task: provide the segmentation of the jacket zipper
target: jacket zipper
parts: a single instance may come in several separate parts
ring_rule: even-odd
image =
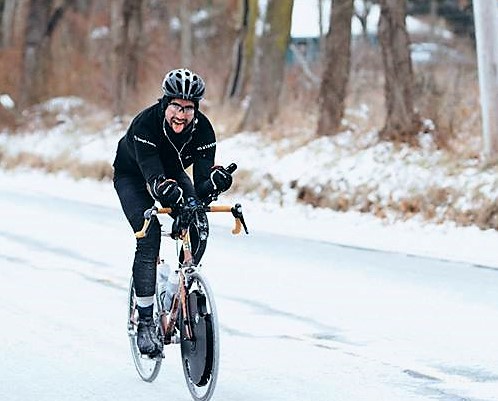
[[[178,150],[169,137],[166,131],[166,127],[165,126],[166,122],[166,118],[164,118],[163,123],[163,131],[165,135],[169,142],[176,152],[182,168],[184,172],[186,172],[181,157],[181,153],[186,145],[192,140],[193,136],[193,131],[195,130],[195,126],[192,131],[192,135],[190,137],[187,142],[184,143],[180,150]]]

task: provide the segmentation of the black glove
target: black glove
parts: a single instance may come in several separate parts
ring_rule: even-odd
[[[203,207],[203,205],[201,201],[194,197],[188,197],[186,202],[185,203],[185,207],[195,211],[199,210],[198,209]]]
[[[174,220],[172,226],[171,238],[175,239],[179,238],[183,230],[187,229],[193,220],[202,239],[207,238],[207,233],[208,227],[206,214],[204,210],[204,203],[193,197],[189,197],[182,207],[182,208],[174,212]]]
[[[212,171],[210,175],[210,179],[213,186],[214,191],[223,192],[228,190],[232,184],[233,179],[231,175],[224,167],[220,166],[213,166]]]
[[[154,179],[151,189],[152,194],[154,198],[160,202],[163,207],[171,207],[183,201],[183,191],[178,185],[176,181],[172,179],[167,179],[162,175]]]

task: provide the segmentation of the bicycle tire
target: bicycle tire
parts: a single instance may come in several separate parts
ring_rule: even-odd
[[[193,399],[197,401],[207,401],[212,397],[217,381],[219,365],[219,335],[217,313],[213,293],[206,279],[199,272],[195,272],[189,276],[189,290],[188,297],[190,318],[193,332],[196,337],[195,341],[186,340],[182,326],[181,331],[181,353],[184,376],[189,390]],[[191,304],[196,299],[201,299],[199,308]],[[205,301],[203,306],[202,297]],[[206,350],[200,352],[199,349]]]
[[[155,358],[150,358],[142,355],[139,350],[136,342],[138,325],[138,312],[136,308],[136,299],[133,278],[130,281],[128,296],[128,317],[127,324],[130,347],[135,367],[141,379],[147,382],[151,382],[155,380],[160,370],[162,360],[162,356]]]
[[[206,214],[199,214],[197,224],[193,223],[189,226],[189,231],[191,239],[192,253],[194,261],[192,262],[196,265],[199,264],[205,252],[207,245],[207,239],[209,235],[209,223]],[[183,263],[184,258],[183,247],[180,251],[179,260],[180,264]]]

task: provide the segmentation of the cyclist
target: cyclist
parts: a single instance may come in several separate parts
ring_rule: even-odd
[[[134,232],[139,231],[144,223],[143,212],[157,201],[164,207],[173,207],[184,202],[194,203],[208,199],[211,194],[228,190],[232,183],[232,177],[223,167],[214,165],[216,146],[215,132],[209,120],[199,109],[199,103],[204,96],[205,84],[202,78],[194,72],[181,68],[166,73],[162,83],[163,96],[158,102],[139,113],[132,121],[126,133],[119,142],[114,163],[114,183],[123,211]],[[147,237],[137,240],[133,268],[133,277],[137,299],[137,306],[139,317],[137,343],[140,353],[155,357],[162,352],[162,345],[157,336],[155,324],[153,320],[153,305],[156,283],[156,267],[161,241],[159,221],[153,218]],[[193,163],[193,183],[185,171]]]

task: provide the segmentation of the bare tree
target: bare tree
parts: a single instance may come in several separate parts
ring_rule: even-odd
[[[379,36],[382,50],[385,78],[386,121],[380,135],[385,139],[396,139],[408,142],[412,142],[414,134],[417,134],[420,126],[420,121],[414,109],[413,96],[414,90],[412,65],[409,48],[409,39],[405,24],[406,12],[406,2],[397,0],[381,0],[381,14],[379,24]]]
[[[41,1],[39,0],[30,0],[26,28],[23,50],[23,72],[22,77],[19,103],[22,108],[41,100],[44,92],[44,83],[46,80],[49,58],[49,47],[47,41],[53,29],[48,27],[52,26],[51,24],[52,0]]]
[[[430,17],[431,29],[431,33],[434,37],[436,30],[437,26],[438,14],[438,4],[437,0],[430,0],[430,6],[429,4],[430,12],[429,10]]]
[[[50,68],[50,41],[55,30],[62,18],[67,7],[71,4],[71,0],[66,0],[53,10],[52,4],[52,0],[30,0],[29,5],[23,49],[23,71],[21,79],[20,97],[19,102],[22,108],[41,100],[46,91],[46,86],[47,78]]]
[[[246,116],[242,125],[244,129],[256,130],[273,121],[278,112],[278,104],[283,81],[285,58],[286,51],[289,43],[293,0],[268,0],[266,10],[261,10],[261,30],[258,34],[251,87],[250,100]]]
[[[113,94],[113,110],[115,114],[119,116],[124,113],[125,101],[130,93],[136,90],[138,82],[138,63],[141,57],[141,44],[143,24],[143,0],[113,0],[111,11],[111,27],[113,46],[114,51],[112,57],[112,68],[114,85]]]
[[[488,163],[496,163],[498,159],[498,54],[498,28],[497,24],[498,14],[498,5],[494,2],[482,0],[474,0],[473,6],[476,24],[476,32],[479,81],[483,131],[484,146],[483,153]]]
[[[326,37],[326,48],[325,63],[319,95],[319,118],[317,130],[317,135],[331,135],[336,133],[340,129],[341,123],[344,113],[347,84],[349,79],[351,52],[350,48],[351,44],[351,21],[353,14],[353,0],[335,0],[331,8],[330,23],[330,29]]]
[[[55,2],[51,0],[29,0],[27,14],[23,47],[23,68],[20,89],[19,101],[21,108],[28,106],[41,100],[45,97],[50,96],[50,78],[52,71],[53,64],[51,47],[51,43],[55,32],[60,25],[68,8],[74,6],[74,0],[56,0]],[[20,11],[16,11],[16,21],[19,17],[17,15]]]
[[[187,68],[192,68],[193,52],[192,30],[191,17],[190,0],[182,0],[180,3],[180,10],[181,32],[181,36],[180,40],[181,46],[181,61],[182,67]]]
[[[232,61],[232,65],[225,92],[225,101],[235,99],[239,100],[243,94],[244,81],[247,76],[251,55],[254,53],[248,44],[254,42],[255,23],[258,9],[256,1],[252,0],[240,0],[237,12],[240,20],[236,39],[233,48]]]
[[[318,17],[319,33],[319,40],[321,44],[323,41],[324,34],[323,17],[323,0],[318,0],[318,13],[319,19]]]
[[[13,41],[14,31],[14,20],[16,12],[16,9],[19,5],[19,1],[15,0],[4,0],[1,24],[2,24],[1,35],[1,47],[5,48],[11,46]]]

